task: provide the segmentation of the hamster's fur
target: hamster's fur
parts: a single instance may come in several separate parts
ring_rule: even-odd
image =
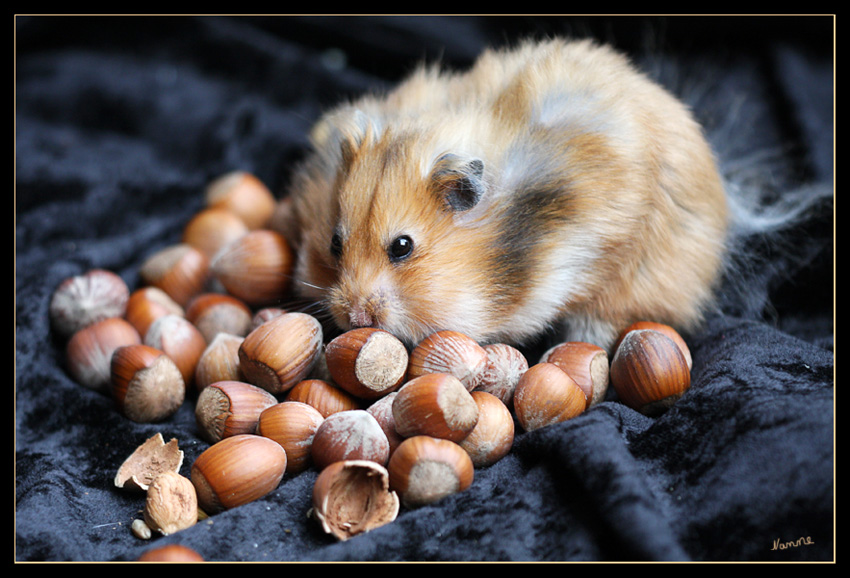
[[[324,305],[340,330],[367,325],[382,327],[412,345],[439,329],[459,330],[479,341],[522,344],[563,322],[563,339],[585,341],[610,348],[618,333],[633,320],[653,320],[691,331],[700,321],[722,269],[728,202],[711,150],[687,108],[612,49],[592,42],[554,39],[485,52],[469,71],[456,73],[425,65],[385,96],[368,95],[327,112],[312,132],[314,148],[293,176],[287,202],[292,214],[284,229],[297,254],[295,287],[304,298]]]

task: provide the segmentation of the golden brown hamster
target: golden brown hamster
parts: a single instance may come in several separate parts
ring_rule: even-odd
[[[469,71],[456,73],[424,65],[386,96],[368,95],[329,111],[312,131],[313,149],[295,173],[287,199],[291,220],[284,230],[297,251],[296,286],[302,296],[325,307],[341,330],[359,326],[380,326],[412,345],[439,329],[460,331],[481,342],[524,343],[563,321],[566,340],[588,341],[609,348],[620,330],[634,320],[654,320],[685,330],[695,328],[711,298],[723,261],[727,206],[722,181],[700,127],[683,104],[636,69],[619,52],[591,42],[554,39],[485,52]]]

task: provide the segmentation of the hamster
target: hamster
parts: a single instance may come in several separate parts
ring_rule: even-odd
[[[503,342],[520,346],[559,326],[564,340],[589,342],[610,349],[620,331],[635,320],[653,320],[687,331],[696,328],[710,303],[723,261],[728,208],[722,180],[701,128],[683,104],[632,66],[626,57],[597,42],[552,39],[487,51],[464,73],[423,65],[391,92],[367,95],[326,112],[311,132],[312,149],[292,176],[286,202],[290,212],[284,231],[296,251],[295,287],[301,297],[324,307],[340,331],[368,325],[385,329],[412,346],[437,330],[457,330],[483,343]]]

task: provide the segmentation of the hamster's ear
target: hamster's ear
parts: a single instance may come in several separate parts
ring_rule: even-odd
[[[448,153],[437,159],[432,172],[433,189],[443,202],[448,210],[455,212],[466,211],[476,206],[481,199],[485,190],[483,177],[484,163],[479,159]]]
[[[347,166],[360,148],[370,137],[374,137],[380,130],[380,124],[378,118],[358,108],[346,106],[326,115],[314,127],[311,132],[311,139],[315,147],[336,151],[341,157],[342,165]]]

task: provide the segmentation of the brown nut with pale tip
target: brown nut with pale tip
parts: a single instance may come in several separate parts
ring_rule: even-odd
[[[195,214],[184,227],[182,242],[198,249],[211,259],[225,246],[248,232],[248,227],[240,217],[232,212],[222,208],[209,207]]]
[[[434,373],[422,375],[407,382],[399,390],[392,404],[392,411],[397,432],[403,436],[426,435],[458,442],[465,438],[476,425],[478,418],[478,407],[470,393],[458,378],[447,374]]]
[[[387,466],[390,479],[390,489],[397,492],[403,505],[410,508],[419,507],[436,502],[448,496],[466,490],[474,481],[474,466],[468,453],[455,442],[426,436],[415,436],[405,440],[392,455]]]
[[[238,351],[245,337],[219,333],[206,347],[197,364],[195,375],[195,387],[199,391],[213,383],[221,381],[244,381],[240,367]]]
[[[271,306],[261,308],[254,313],[249,331],[259,327],[262,323],[286,313],[285,309],[278,307]]]
[[[348,410],[361,409],[361,402],[356,398],[328,381],[317,379],[306,379],[299,382],[286,393],[286,401],[299,401],[310,405],[318,410],[325,418],[335,413]]]
[[[387,331],[376,328],[364,327],[348,331],[334,338],[325,346],[325,359],[329,373],[336,384],[354,396],[368,400],[376,400],[401,386],[407,373],[408,359],[407,349],[401,341]]]
[[[161,350],[173,360],[179,369],[187,387],[194,383],[196,368],[199,361],[207,346],[206,339],[194,325],[184,317],[176,315],[167,315],[158,318],[151,324],[143,340],[144,344]]]
[[[252,434],[242,434],[226,438],[204,450],[192,464],[190,478],[196,490],[200,508],[207,514],[212,515],[262,498],[278,487],[286,471],[287,459],[284,449],[276,442],[268,438]]]
[[[394,391],[375,401],[370,405],[366,409],[378,422],[388,439],[390,456],[405,438],[397,430],[394,417],[392,411],[392,405],[395,398],[399,392]]]
[[[348,460],[331,464],[320,472],[314,483],[312,497],[312,515],[321,525],[324,531],[342,541],[385,525],[396,519],[400,503],[397,493],[389,489],[389,474],[383,466],[369,460]]]
[[[192,526],[198,521],[198,502],[195,488],[189,479],[174,471],[168,471],[161,474],[154,479],[147,491],[144,512],[144,521],[149,528],[163,535],[170,535]]]
[[[540,361],[555,364],[568,374],[581,387],[587,398],[587,408],[604,401],[609,385],[609,360],[607,352],[601,347],[594,344],[583,342],[564,342],[553,347],[543,354]]]
[[[247,304],[233,296],[221,293],[204,293],[193,298],[186,308],[185,316],[192,324],[196,326],[209,344],[220,332],[244,337],[252,328],[253,315]]]
[[[111,385],[111,359],[115,350],[123,346],[141,343],[141,338],[137,330],[128,322],[120,318],[108,318],[83,328],[73,334],[66,346],[65,360],[69,372],[76,382],[85,387],[104,393],[109,393]]]
[[[689,348],[683,337],[671,326],[657,322],[647,321],[640,321],[632,324],[620,333],[620,335],[612,350],[616,352],[624,337],[631,331],[648,329],[657,331],[665,335],[674,341],[680,349],[686,361],[689,370],[692,369],[692,356]]]
[[[251,306],[262,306],[280,301],[289,288],[294,264],[294,254],[289,244],[281,234],[268,230],[262,229],[249,232],[221,249],[212,260],[210,266],[213,276],[225,289],[228,293],[240,299]]]
[[[335,413],[325,418],[315,433],[311,448],[311,455],[314,465],[320,470],[337,461],[350,460],[370,460],[385,466],[389,457],[389,441],[375,418],[365,410],[358,409]]]
[[[663,333],[652,329],[636,329],[626,334],[618,346],[611,364],[611,382],[620,400],[626,405],[646,415],[654,416],[664,412],[677,401],[690,386],[690,370],[686,359],[679,346],[669,337]]]
[[[503,458],[512,448],[515,434],[514,419],[509,409],[500,399],[493,395],[484,391],[472,391],[471,395],[478,406],[479,416],[477,423],[469,435],[458,443],[469,455],[475,467],[484,467],[492,465]]]
[[[479,376],[487,363],[487,353],[484,348],[471,338],[461,333],[453,331],[439,331],[426,338],[411,351],[408,370],[408,379],[412,379],[426,374],[441,373],[453,375],[460,380],[469,392],[477,386]]]
[[[124,317],[130,324],[134,326],[143,339],[149,328],[157,318],[167,315],[185,316],[185,309],[161,289],[154,287],[143,287],[132,292],[128,300]]]
[[[141,278],[146,285],[157,287],[165,292],[183,308],[195,296],[202,292],[209,278],[210,259],[203,253],[190,245],[181,243],[161,249],[150,256],[143,262],[139,272]]]
[[[137,558],[137,562],[169,562],[173,563],[190,562],[203,562],[204,558],[195,550],[186,546],[179,544],[168,544],[149,549]]]
[[[196,423],[202,438],[211,443],[215,443],[225,438],[241,434],[255,434],[260,416],[264,410],[278,403],[276,398],[264,389],[239,381],[221,381],[209,385],[200,392],[196,404],[195,411]]]
[[[529,367],[527,359],[518,349],[506,344],[499,343],[486,345],[483,347],[487,353],[487,362],[479,377],[475,390],[487,392],[499,398],[508,408],[512,407],[513,395],[517,384],[520,378]]]
[[[239,216],[249,229],[258,229],[267,225],[275,211],[277,202],[274,196],[265,184],[258,178],[249,172],[237,170],[221,175],[209,183],[205,192],[205,200],[208,207],[225,209]]]
[[[272,439],[281,445],[287,453],[287,472],[296,473],[306,470],[312,462],[311,456],[313,439],[324,418],[318,410],[305,403],[293,401],[285,401],[265,409],[259,417],[256,430],[257,434]]]
[[[299,312],[291,312],[271,319],[248,334],[244,339],[239,349],[239,358],[240,368],[247,381],[276,395],[287,391],[308,375],[321,355],[323,338],[321,325],[315,317]]]
[[[52,295],[48,310],[53,328],[63,337],[67,338],[86,326],[105,319],[115,317],[123,317],[129,297],[129,288],[121,277],[113,272],[102,269],[92,269],[82,274],[67,278],[59,284]]]
[[[184,452],[179,449],[177,440],[173,438],[166,444],[160,432],[158,432],[143,443],[122,463],[114,479],[114,485],[119,488],[131,491],[147,491],[154,479],[161,474],[168,471],[179,472],[184,458]]]
[[[552,363],[539,363],[529,368],[520,380],[514,393],[514,412],[521,426],[527,431],[532,431],[540,428],[569,420],[581,414],[587,407],[586,396],[580,387],[568,374]]]
[[[176,413],[184,401],[186,386],[179,368],[164,352],[143,344],[119,347],[113,354],[111,364],[112,392],[116,407],[126,418],[139,423],[150,423],[162,421]]]

